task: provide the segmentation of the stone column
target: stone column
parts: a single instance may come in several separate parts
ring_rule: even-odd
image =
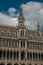
[[[25,59],[27,63],[27,41],[25,41],[25,50],[26,48],[25,53]]]
[[[39,52],[38,54],[38,62],[39,60]]]
[[[21,60],[21,50],[19,50],[19,63]]]
[[[36,60],[36,52],[35,54],[35,62]]]
[[[29,62],[30,60],[30,51],[29,53]]]
[[[40,54],[40,62],[41,60],[41,52]]]
[[[6,61],[5,64],[6,65],[7,65]]]
[[[33,60],[33,51],[32,53],[32,62]]]
[[[12,51],[12,60],[14,60],[14,48]]]

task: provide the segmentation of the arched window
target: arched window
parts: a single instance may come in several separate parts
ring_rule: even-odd
[[[24,31],[22,30],[21,32],[21,36],[24,36]]]
[[[21,40],[21,47],[25,47],[25,41]]]

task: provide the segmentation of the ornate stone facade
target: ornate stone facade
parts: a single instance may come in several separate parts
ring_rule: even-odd
[[[0,65],[43,65],[43,37],[41,33],[40,32],[39,26],[40,27],[38,22],[37,29],[36,31],[32,30],[28,30],[24,24],[25,19],[22,12],[22,9],[20,9],[20,11],[18,19],[18,25],[15,29],[15,27],[6,26],[2,25],[4,26],[0,25]]]

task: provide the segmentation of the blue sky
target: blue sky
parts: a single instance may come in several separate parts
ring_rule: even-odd
[[[0,11],[6,11],[7,13],[8,8],[13,7],[17,9],[19,9],[21,4],[23,3],[27,4],[26,3],[30,1],[35,2],[43,2],[43,0],[0,0]]]
[[[37,27],[37,22],[39,22],[40,26],[41,29],[43,25],[43,0],[0,0],[0,24],[3,25],[9,25],[14,26],[18,24],[17,18],[18,18],[20,7],[24,8],[23,9],[23,13],[25,18],[25,23],[29,29],[37,29],[36,25]],[[15,23],[15,21],[16,21],[16,22]]]

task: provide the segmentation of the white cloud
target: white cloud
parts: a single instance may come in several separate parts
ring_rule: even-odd
[[[14,8],[10,8],[9,7],[8,12],[10,16],[10,17],[14,17],[15,15],[16,9]]]
[[[17,18],[12,18],[7,15],[0,12],[0,24],[3,25],[14,26],[16,26],[18,23]]]
[[[21,6],[23,9],[24,16],[26,20],[27,21],[28,21],[29,26],[27,27],[31,29],[36,29],[37,23],[38,22],[39,22],[41,26],[43,23],[43,10],[42,3],[36,2],[29,2],[25,4],[22,4]],[[29,24],[29,23],[30,23],[31,24]]]
[[[40,24],[41,27],[43,24],[43,4],[38,2],[29,2],[25,4],[22,4],[21,6],[23,9],[23,13],[25,18],[25,22],[27,25],[29,29],[36,29],[37,28],[36,25],[37,27],[37,22],[41,23]],[[4,25],[2,24],[6,25],[15,26],[18,24],[17,18],[11,18],[16,15],[17,16],[18,16],[18,12],[17,15],[15,14],[16,10],[15,8],[9,8],[8,11],[10,14],[10,16],[7,15],[2,13],[1,11],[0,14],[0,24]]]

